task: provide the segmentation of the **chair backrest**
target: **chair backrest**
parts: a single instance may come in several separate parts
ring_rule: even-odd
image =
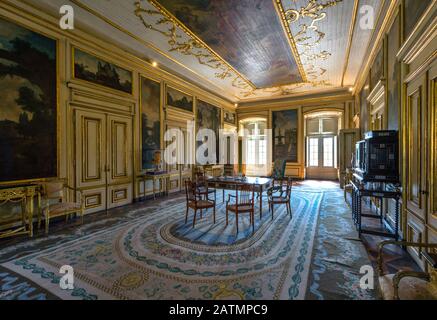
[[[285,177],[281,179],[275,179],[274,181],[274,185],[281,187],[281,191],[287,196],[285,197],[290,197],[291,193],[292,185],[292,179],[288,177]]]
[[[202,185],[206,182],[205,173],[201,171],[196,171],[195,175],[196,181],[196,182],[198,185]]]
[[[236,189],[236,205],[240,206],[245,205],[254,205],[254,195],[255,187],[254,185],[246,184],[241,184],[243,185],[238,185]]]
[[[63,200],[64,196],[65,182],[63,181],[49,181],[51,182],[46,182],[42,183],[43,192],[46,198],[50,199],[54,199]]]
[[[272,177],[275,179],[283,179],[285,175],[286,161],[285,159],[276,159],[274,162]]]
[[[197,187],[196,183],[191,181],[192,180],[187,180],[185,183],[186,199],[187,203],[193,201],[193,202],[197,202]]]

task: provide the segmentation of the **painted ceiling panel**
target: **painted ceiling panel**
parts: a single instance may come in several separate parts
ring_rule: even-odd
[[[347,90],[347,86],[353,86],[374,31],[360,28],[359,23],[360,19],[359,10],[363,5],[373,6],[375,14],[379,13],[383,0],[131,0],[127,1],[113,0],[67,0],[75,8],[76,25],[87,32],[96,35],[145,60],[155,60],[165,69],[235,102],[259,100],[334,90]],[[59,8],[66,0],[25,0],[39,7],[47,8],[55,16],[59,16]],[[384,12],[374,18],[384,17]]]
[[[221,57],[242,74],[258,88],[262,88],[294,83],[302,82],[298,68],[279,18],[275,10],[274,3],[269,0],[169,0],[157,0],[160,4],[187,27]]]

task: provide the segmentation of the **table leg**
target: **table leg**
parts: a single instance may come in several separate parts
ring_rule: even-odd
[[[29,225],[29,231],[30,237],[33,237],[33,216],[34,206],[33,201],[33,197],[34,196],[30,197],[29,206]]]
[[[262,197],[263,189],[261,185],[260,187],[259,197],[260,199],[260,219],[262,219]]]
[[[155,191],[156,187],[155,189],[156,182],[156,180],[154,177],[153,182],[153,197],[155,201],[156,199]]]

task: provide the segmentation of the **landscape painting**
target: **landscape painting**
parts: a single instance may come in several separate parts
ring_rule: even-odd
[[[185,111],[192,112],[193,112],[193,97],[189,95],[182,93],[182,92],[171,87],[167,87],[167,105],[173,107],[181,109]]]
[[[115,65],[76,48],[74,48],[74,77],[83,80],[104,86],[127,93],[132,94],[132,82],[133,77],[131,72]]]
[[[6,20],[0,19],[0,182],[55,177],[57,177],[57,41]]]
[[[373,90],[377,84],[384,76],[384,53],[383,46],[379,51],[372,66],[371,71],[371,90]]]
[[[214,131],[216,138],[216,161],[219,162],[219,134],[221,118],[221,109],[208,103],[198,99],[197,106],[197,114],[196,125],[197,131],[201,129],[209,129]],[[203,142],[197,142],[198,147]]]
[[[389,32],[387,41],[388,47],[387,67],[388,73],[387,81],[388,89],[388,110],[387,114],[388,118],[388,129],[393,130],[398,130],[399,127],[398,118],[400,106],[400,89],[401,85],[400,76],[400,64],[397,60],[396,56],[398,51],[400,48],[400,19],[399,14],[393,24]]]
[[[228,123],[229,124],[236,125],[236,116],[235,112],[230,112],[232,111],[225,110],[224,113],[224,122]]]
[[[155,152],[161,149],[160,138],[161,127],[160,116],[160,103],[161,87],[160,83],[146,78],[141,77],[141,101],[142,129],[142,169],[146,170],[155,168],[153,163]]]
[[[288,162],[292,162],[294,163],[298,162],[298,112],[295,108],[294,110],[290,110],[278,111],[272,112],[273,133],[274,137],[273,154],[273,160],[284,159]]]

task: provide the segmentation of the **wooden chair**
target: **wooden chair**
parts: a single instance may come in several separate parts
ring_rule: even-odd
[[[206,187],[206,193],[201,193],[198,188],[196,183],[191,181],[185,181],[186,199],[186,212],[185,223],[187,223],[189,210],[190,208],[194,210],[193,225],[193,229],[195,226],[196,218],[198,209],[200,211],[202,219],[202,213],[204,209],[213,208],[213,213],[214,225],[216,220],[216,210],[215,206],[216,204],[215,200],[210,200],[208,197],[208,187]]]
[[[402,241],[386,240],[378,244],[379,251],[378,256],[378,267],[380,292],[384,300],[397,300],[401,299],[412,300],[437,300],[437,253],[426,251],[421,253],[420,256],[424,258],[428,266],[428,272],[406,271],[399,271],[395,274],[385,274],[383,268],[383,250],[386,245],[397,245],[405,247],[413,247],[430,250],[437,250],[437,244],[429,244],[408,242]]]
[[[285,204],[287,209],[287,213],[292,217],[291,206],[290,199],[291,201],[291,196],[292,180],[289,178],[284,178],[286,179],[276,180],[274,183],[277,187],[268,190],[269,211],[271,211],[273,221],[274,217],[274,204]]]
[[[207,185],[206,176],[205,178],[205,173],[200,171],[197,171],[195,175],[196,175],[196,182],[197,188],[200,194],[206,199],[207,199],[209,194],[214,194],[214,200],[216,203],[216,189],[214,188],[209,188]]]
[[[239,232],[238,217],[240,213],[250,213],[250,222],[252,225],[252,230],[254,233],[254,209],[255,189],[255,185],[237,185],[235,196],[228,194],[228,199],[226,203],[226,227],[228,224],[228,211],[234,212],[236,217],[236,221],[237,233]],[[235,203],[231,203],[231,198],[235,199]]]
[[[40,228],[42,216],[45,218],[45,233],[48,235],[50,219],[57,217],[66,216],[66,223],[70,215],[74,213],[79,213],[81,216],[81,221],[83,224],[83,217],[85,209],[84,205],[83,196],[81,191],[71,187],[66,184],[65,181],[59,180],[42,183],[41,186],[43,199],[38,217],[38,228]],[[66,202],[66,190],[70,190],[74,191],[80,195],[80,198],[78,202]]]
[[[346,203],[350,206],[350,204],[347,200],[347,193],[352,194],[353,190],[353,187],[351,183],[353,175],[353,173],[351,169],[346,169],[346,173],[344,179],[344,198]]]

